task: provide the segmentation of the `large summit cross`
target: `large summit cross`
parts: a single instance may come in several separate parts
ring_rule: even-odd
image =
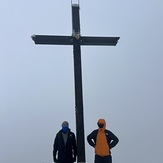
[[[82,83],[82,79],[81,60],[81,45],[108,46],[116,46],[117,43],[120,37],[93,37],[81,36],[80,31],[80,27],[79,8],[79,4],[72,4],[72,36],[61,36],[41,35],[33,35],[32,38],[35,43],[35,44],[56,45],[71,45],[73,46],[74,66],[74,70],[75,90],[75,102],[76,122],[76,128],[77,146],[77,150],[78,154],[77,161],[79,163],[85,163],[85,147],[84,126],[83,105]]]

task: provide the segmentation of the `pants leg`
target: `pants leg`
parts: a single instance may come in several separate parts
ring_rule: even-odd
[[[97,155],[95,155],[95,158],[94,163],[101,163],[101,157]]]
[[[95,158],[94,163],[112,163],[112,156],[111,155],[102,157],[97,155],[95,155]]]
[[[104,158],[103,163],[112,163],[112,156],[110,155],[103,158],[103,160]]]

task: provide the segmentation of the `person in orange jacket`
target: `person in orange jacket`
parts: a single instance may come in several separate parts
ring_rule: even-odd
[[[89,144],[90,145],[95,148],[95,163],[112,163],[111,149],[116,146],[119,141],[119,139],[110,131],[106,129],[106,123],[104,119],[99,119],[97,123],[98,127],[99,128],[95,130],[87,136],[87,140]]]

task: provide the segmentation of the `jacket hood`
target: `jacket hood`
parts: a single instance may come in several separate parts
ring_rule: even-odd
[[[99,119],[97,123],[98,125],[98,123],[103,124],[104,124],[104,127],[103,128],[99,128],[99,130],[104,131],[106,128],[106,123],[105,119]]]

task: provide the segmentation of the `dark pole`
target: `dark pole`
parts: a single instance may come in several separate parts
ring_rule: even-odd
[[[75,86],[75,102],[76,120],[76,129],[77,141],[78,159],[77,159],[79,163],[81,162],[85,162],[85,147],[84,130],[84,124],[83,107],[83,102],[82,85],[82,78],[81,63],[81,59],[80,46],[77,44],[73,46],[74,54],[74,68]]]
[[[76,127],[77,145],[77,150],[78,154],[77,161],[79,163],[84,163],[85,161],[85,148],[84,129],[84,124],[83,107],[83,103],[82,84],[82,76],[81,59],[81,55],[80,36],[80,29],[79,10],[79,5],[72,5],[72,21],[74,41],[73,49],[74,59],[74,71],[75,89],[75,99],[76,123]]]

